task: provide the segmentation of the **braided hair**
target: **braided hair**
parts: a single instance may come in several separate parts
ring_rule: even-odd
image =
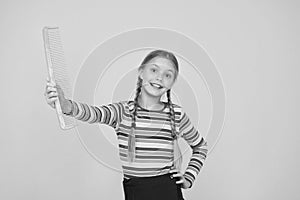
[[[142,83],[143,81],[140,76],[138,78],[136,91],[134,101],[134,105],[133,110],[131,116],[132,117],[131,132],[129,135],[128,144],[128,159],[131,163],[132,162],[134,161],[135,153],[135,136],[134,131],[136,127],[136,115],[138,102],[138,98],[141,91]]]
[[[128,145],[128,161],[133,162],[135,158],[135,136],[134,132],[136,127],[136,117],[138,102],[138,98],[141,92],[141,89],[143,84],[143,80],[139,75],[138,79],[137,84],[134,101],[133,104],[133,108],[131,116],[132,120],[131,129],[131,133],[129,134]],[[173,104],[171,100],[171,89],[167,90],[167,100],[168,98],[167,106],[169,107],[170,113],[169,111],[170,123],[172,132],[171,135],[173,139],[174,143],[174,159],[173,159],[175,167],[180,170],[182,161],[182,156],[178,143],[178,135],[176,130],[175,121],[175,115],[174,108]],[[144,58],[144,59],[140,67],[138,68],[141,69],[148,62],[153,58],[157,57],[161,57],[169,59],[173,63],[176,70],[176,74],[175,79],[176,79],[179,71],[178,66],[178,62],[175,56],[170,52],[168,52],[164,50],[156,50],[151,52]]]

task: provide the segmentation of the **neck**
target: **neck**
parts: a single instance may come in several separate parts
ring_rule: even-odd
[[[141,92],[140,96],[138,97],[138,101],[139,105],[143,107],[144,108],[148,109],[152,109],[157,107],[161,107],[162,104],[160,100],[162,98],[160,97],[154,97],[146,95],[144,92]]]

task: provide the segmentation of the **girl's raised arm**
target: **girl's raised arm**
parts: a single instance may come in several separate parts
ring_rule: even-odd
[[[190,188],[191,188],[194,182],[202,167],[207,156],[208,151],[207,142],[201,135],[194,127],[191,122],[187,114],[183,111],[182,110],[181,114],[179,132],[180,130],[180,135],[184,138],[191,148],[192,150],[192,155],[189,162],[185,172],[183,175],[190,183]]]
[[[61,104],[62,112],[67,115],[74,117],[79,120],[84,121],[90,123],[99,123],[106,124],[114,128],[118,127],[120,123],[122,118],[122,114],[124,109],[123,102],[113,103],[107,105],[97,106],[91,106],[84,103],[77,102],[72,100],[66,99],[63,91],[59,85],[54,83],[47,79],[47,82],[44,95],[48,104],[53,108],[55,108],[55,101],[59,100]]]
[[[92,106],[85,103],[77,102],[73,100],[68,99],[70,107],[70,112],[66,113],[65,111],[64,114],[74,117],[75,119],[90,123],[99,123],[108,125],[114,128],[117,128],[121,122],[123,110],[123,106],[122,102],[111,103],[107,105],[96,106]]]

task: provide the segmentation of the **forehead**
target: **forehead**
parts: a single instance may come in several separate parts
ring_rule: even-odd
[[[152,59],[146,64],[152,64],[157,66],[163,70],[170,70],[174,72],[176,71],[174,66],[173,62],[166,58],[160,57],[156,57]]]

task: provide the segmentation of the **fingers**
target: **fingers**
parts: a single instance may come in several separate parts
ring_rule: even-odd
[[[56,84],[53,82],[47,82],[46,85],[46,87],[56,87]]]
[[[182,184],[184,182],[182,177],[179,181],[176,181],[176,184]]]
[[[175,180],[176,184],[180,185],[180,187],[186,189],[191,187],[191,182],[190,184],[188,180],[187,182],[187,180],[180,171],[175,168],[174,170],[174,168],[172,169],[168,172],[173,173],[171,176],[171,178],[175,178],[176,182]]]
[[[57,93],[49,93],[51,94],[46,94],[45,96],[47,103],[51,103],[56,101],[56,99],[58,99]]]
[[[53,87],[47,87],[46,90],[46,94],[53,93],[57,93],[57,89]]]
[[[56,84],[53,82],[47,82],[46,84],[45,91],[48,92],[48,90],[54,91],[55,89],[56,91]]]
[[[177,178],[182,179],[183,177],[184,176],[180,173],[175,173],[177,174],[173,174],[172,173],[171,178]]]
[[[50,97],[57,96],[58,94],[58,92],[56,88],[51,86],[46,86],[46,89],[44,95]]]
[[[55,108],[55,103],[58,99],[58,93],[56,88],[56,84],[54,82],[50,81],[48,77],[47,76],[47,81],[44,95],[47,103],[48,104],[53,108]]]
[[[57,101],[57,99],[55,99],[48,102],[48,104],[53,108],[55,108],[55,101]]]
[[[49,104],[52,108],[56,108],[55,105],[55,103],[58,99],[58,97],[48,98],[46,96],[46,100],[47,104]]]
[[[57,91],[56,85],[57,86],[55,83],[55,82],[49,80],[48,76],[47,79],[47,81],[45,91],[46,95],[48,93]]]
[[[64,96],[64,93],[61,87],[59,87],[61,86],[52,81],[49,81],[49,78],[47,78],[46,88],[45,89],[45,93],[50,93],[48,92],[54,91],[58,92],[59,96]]]
[[[183,178],[183,174],[181,174],[179,170],[175,169],[172,169],[168,172],[173,173],[171,176],[171,178],[177,178],[176,184],[182,184],[184,182]]]
[[[46,92],[46,96],[47,98],[51,98],[58,97],[58,93],[55,91],[47,93]]]
[[[49,90],[53,91],[57,90],[56,86],[50,83],[47,83],[46,86],[45,90],[48,91]]]
[[[171,173],[180,173],[180,171],[178,169],[174,168],[168,171]]]

